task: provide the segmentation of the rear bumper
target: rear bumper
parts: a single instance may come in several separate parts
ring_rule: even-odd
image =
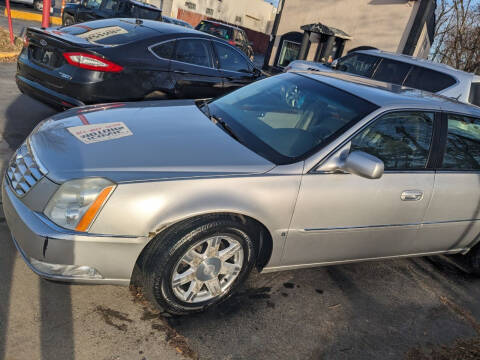
[[[42,85],[17,74],[16,77],[16,82],[19,89],[24,93],[38,99],[43,102],[47,103],[56,107],[67,108],[78,106],[83,106],[86,104],[81,101],[77,99],[61,94]]]
[[[29,209],[11,190],[5,178],[2,185],[3,207],[6,219],[16,247],[28,266],[39,276],[53,280],[79,283],[128,285],[137,259],[148,239],[144,237],[108,236],[95,234],[79,233],[60,228],[41,215]]]

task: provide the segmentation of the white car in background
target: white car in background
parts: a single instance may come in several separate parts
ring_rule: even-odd
[[[11,0],[11,2],[15,3],[19,3],[33,6],[34,9],[38,11],[43,11],[43,0]],[[55,6],[55,0],[51,0],[51,6],[50,11],[51,15],[53,13],[53,9]]]
[[[286,67],[284,71],[316,71],[325,72],[340,71],[377,80],[431,92],[456,99],[460,101],[480,106],[480,76],[455,69],[446,65],[422,59],[400,54],[386,52],[378,50],[358,50],[334,61],[331,65],[308,61],[296,60],[292,62]]]

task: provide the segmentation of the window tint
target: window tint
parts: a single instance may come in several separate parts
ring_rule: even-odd
[[[475,105],[480,106],[480,83],[478,82],[476,83],[472,83],[469,97],[469,101],[470,103]]]
[[[114,12],[113,11],[116,7],[118,3],[118,0],[106,0],[104,1],[103,10],[110,12]]]
[[[90,8],[91,9],[99,9],[101,5],[101,0],[88,0],[86,7]]]
[[[175,41],[170,41],[163,43],[151,49],[158,56],[165,59],[171,59],[173,55],[173,53],[175,46]]]
[[[226,45],[221,44],[215,41],[214,44],[215,48],[219,61],[220,68],[224,70],[242,72],[250,72],[250,65],[242,55],[236,50]]]
[[[118,14],[127,17],[143,19],[156,20],[161,18],[161,11],[158,9],[150,8],[146,6],[144,7],[128,1],[124,1],[120,3]]]
[[[433,121],[434,117],[433,113],[413,112],[398,112],[385,115],[352,139],[352,144],[351,151],[360,150],[375,156],[383,161],[386,169],[404,170],[425,168],[427,164],[433,128]]]
[[[184,40],[178,40],[176,47],[175,55],[174,59],[178,61],[201,66],[212,67],[212,58],[210,42],[202,40],[196,39],[188,39]]]
[[[400,85],[402,84],[411,66],[410,64],[383,58],[377,68],[373,76],[374,79]]]
[[[210,113],[224,120],[239,136],[242,142],[253,150],[276,163],[287,163],[327,143],[377,107],[373,104],[316,80],[292,73],[285,73],[250,84],[216,100],[209,104]]]
[[[456,82],[455,79],[448,75],[432,70],[420,67],[414,66],[404,83],[404,86],[410,87],[431,92],[437,92],[446,88],[452,85]]]
[[[346,57],[342,58],[337,61],[336,69],[340,71],[344,71],[350,73],[368,77],[370,76],[378,59],[377,57],[369,55],[363,54],[354,54]]]
[[[448,117],[448,132],[446,148],[443,160],[442,169],[474,170],[480,170],[480,119],[450,114]]]
[[[205,22],[207,21],[201,21],[196,27],[195,29],[200,31],[205,32],[218,37],[222,38],[226,40],[231,40],[233,37],[233,29],[230,27],[215,23]]]

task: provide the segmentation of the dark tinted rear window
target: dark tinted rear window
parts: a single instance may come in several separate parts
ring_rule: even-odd
[[[469,101],[470,103],[475,105],[480,106],[480,82],[476,82],[478,83],[472,83],[469,97]]]
[[[133,19],[131,24],[130,21],[123,21],[101,20],[100,21],[90,22],[79,25],[75,25],[67,27],[61,29],[61,32],[76,36],[84,39],[94,44],[103,45],[117,45],[124,44],[145,39],[150,35],[156,34],[153,30],[143,26],[137,26]]]
[[[122,2],[119,7],[119,15],[121,16],[141,19],[158,20],[161,16],[161,11],[159,10],[153,9],[146,7],[128,1],[126,2]]]
[[[456,82],[454,78],[450,76],[440,72],[420,67],[414,66],[404,83],[405,86],[427,91],[432,92],[437,92],[447,88],[451,86]]]
[[[202,21],[197,25],[196,30],[202,31],[221,38],[223,39],[230,40],[233,38],[233,29],[227,26],[226,26],[219,24]]]
[[[394,84],[401,85],[405,79],[406,76],[411,66],[410,64],[383,58],[376,70],[373,76],[374,79]]]

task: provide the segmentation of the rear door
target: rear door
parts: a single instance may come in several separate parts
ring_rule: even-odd
[[[471,117],[453,114],[445,114],[443,137],[444,149],[436,172],[434,190],[432,198],[421,230],[422,236],[421,245],[423,249],[432,249],[440,251],[450,249],[458,249],[467,247],[478,238],[480,231],[480,118]]]
[[[77,20],[78,22],[82,22],[94,20],[103,18],[105,17],[100,15],[101,11],[100,9],[102,5],[102,0],[88,0],[85,6],[80,6],[77,11]]]
[[[257,76],[254,70],[253,64],[248,60],[245,55],[238,50],[232,47],[217,41],[213,41],[215,51],[218,61],[218,65],[222,73],[223,81],[223,87],[225,92],[229,92],[248,84],[254,81]]]
[[[197,98],[214,97],[218,95],[222,92],[222,79],[220,71],[214,65],[214,56],[210,40],[195,38],[188,38],[186,39],[178,39],[175,43],[175,50],[171,62],[170,68],[173,73],[175,81],[175,96],[182,98]]]

